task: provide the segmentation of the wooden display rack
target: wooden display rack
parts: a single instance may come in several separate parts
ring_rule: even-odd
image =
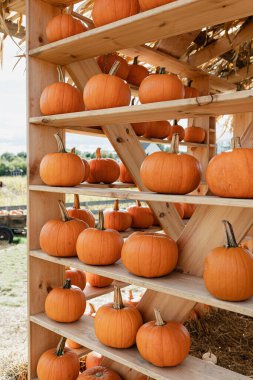
[[[78,322],[71,324],[61,324],[49,320],[44,312],[45,299],[50,289],[63,283],[66,265],[102,275],[127,284],[143,285],[147,290],[139,306],[145,321],[153,319],[153,307],[159,307],[165,320],[185,321],[196,302],[200,302],[253,317],[253,299],[243,302],[225,302],[212,297],[205,288],[202,277],[203,261],[209,250],[224,243],[223,229],[218,227],[222,219],[229,219],[235,229],[235,233],[239,242],[251,227],[253,218],[253,200],[220,198],[206,195],[205,185],[192,195],[161,195],[148,192],[141,182],[139,170],[145,154],[139,141],[129,123],[133,122],[177,118],[188,118],[190,123],[194,117],[196,124],[206,128],[207,138],[204,144],[186,144],[189,153],[197,157],[205,168],[209,160],[215,153],[215,116],[232,113],[253,112],[252,91],[232,92],[212,96],[207,95],[210,88],[225,91],[234,91],[236,86],[219,78],[211,77],[197,68],[170,58],[165,59],[162,53],[151,53],[149,49],[140,45],[146,42],[177,35],[207,26],[247,16],[253,14],[251,0],[218,0],[180,0],[97,29],[50,44],[46,44],[45,30],[47,22],[54,16],[60,13],[60,8],[53,6],[51,0],[27,0],[27,43],[29,180],[29,249],[28,253],[29,283],[29,379],[35,379],[38,359],[44,351],[56,345],[60,335],[70,338],[91,350],[95,350],[112,360],[110,364],[127,380],[132,380],[136,370],[158,380],[242,380],[246,377],[190,356],[177,368],[157,368],[143,360],[135,347],[127,350],[117,350],[101,345],[95,337],[92,318],[85,316]],[[87,266],[75,258],[58,258],[49,256],[40,251],[39,233],[46,220],[59,217],[58,199],[64,200],[65,194],[75,194],[147,201],[159,220],[164,231],[178,242],[180,253],[179,267],[181,271],[159,279],[144,279],[130,274],[120,263],[106,267]],[[191,78],[203,97],[191,99],[134,106],[111,109],[45,117],[40,115],[39,98],[44,87],[57,81],[57,64],[62,65],[81,91],[89,78],[100,71],[93,57],[125,48],[130,53],[139,49],[148,62],[165,65],[175,65],[175,72],[181,72]],[[74,188],[57,188],[43,185],[39,175],[39,163],[44,155],[57,149],[53,134],[58,131],[64,139],[65,131],[107,137],[117,153],[132,174],[139,191],[130,191],[113,187],[92,187],[81,185]],[[173,202],[185,202],[199,205],[196,211],[185,227],[175,209]],[[88,299],[101,295],[101,290],[87,288]],[[147,141],[165,143],[164,141],[143,139]]]

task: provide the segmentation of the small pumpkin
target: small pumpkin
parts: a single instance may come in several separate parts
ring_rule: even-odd
[[[136,307],[131,306],[127,306],[123,304],[121,292],[119,287],[115,287],[114,294],[114,302],[101,306],[98,310],[94,322],[94,328],[96,336],[101,343],[107,346],[115,348],[128,348],[135,344],[137,332],[143,322],[141,314]]]
[[[141,11],[144,11],[158,7],[162,5],[168,4],[169,3],[174,1],[176,0],[139,0],[140,7]]]
[[[227,151],[213,157],[209,163],[206,172],[206,180],[210,190],[213,194],[221,197],[234,198],[253,198],[253,178],[252,174],[253,170],[253,148],[241,148],[240,137],[232,138],[232,151]]]
[[[121,253],[121,259],[123,264],[129,272],[135,275],[148,278],[159,277],[166,275],[173,271],[177,263],[178,257],[178,248],[176,242],[171,238],[165,234],[141,232],[132,233],[125,241]]]
[[[50,379],[59,380],[76,380],[79,373],[80,364],[79,363],[78,355],[70,349],[65,347],[66,338],[61,338],[57,348],[50,349],[45,352],[40,356],[37,367],[37,373],[39,380],[46,380]]]
[[[182,205],[183,207],[183,218],[186,219],[192,218],[191,217],[196,209],[196,205],[192,204],[183,203]]]
[[[72,349],[78,349],[84,346],[80,345],[82,344],[77,343],[70,339],[67,339],[66,342],[67,347],[71,348]]]
[[[125,183],[134,184],[134,181],[130,173],[124,164],[122,162],[119,164],[120,170],[119,182]]]
[[[119,200],[115,200],[113,209],[109,209],[104,211],[104,225],[106,229],[113,229],[120,232],[124,231],[131,227],[132,222],[132,218],[130,214],[125,210],[119,209]]]
[[[92,12],[92,16],[94,24],[97,27],[105,25],[137,14],[139,11],[139,4],[138,0],[116,0],[118,1],[110,0],[95,0]]]
[[[128,297],[126,301],[124,303],[125,305],[129,305],[132,306],[137,307],[137,306],[141,300],[142,297],[141,296],[139,297],[134,297],[132,288],[131,290],[128,291]]]
[[[88,161],[84,159],[82,159],[82,160],[84,167],[84,176],[81,182],[85,182],[87,179],[90,173],[90,169]],[[72,148],[71,151],[71,153],[76,154],[76,152],[75,148]]]
[[[83,292],[80,288],[75,286],[71,286],[71,280],[67,279],[65,282],[63,287],[57,287],[50,291],[46,298],[45,303],[45,312],[48,317],[53,320],[58,322],[69,323],[74,322],[80,319],[84,313],[86,306],[86,298]]]
[[[184,98],[186,99],[191,98],[195,98],[200,96],[198,89],[195,88],[191,86],[192,82],[191,79],[188,83],[188,86],[184,86],[185,91],[185,95]]]
[[[136,201],[136,204],[127,208],[127,212],[131,215],[132,219],[132,228],[139,228],[144,229],[148,228],[153,225],[154,219],[152,212],[149,207],[144,207],[142,206],[140,201]]]
[[[165,74],[165,68],[161,68],[159,74],[154,74],[147,77],[143,80],[140,86],[139,91],[139,99],[142,104],[175,100],[184,98],[184,87],[180,79],[176,75],[170,74]]]
[[[177,123],[177,120],[174,120],[170,130],[170,133],[168,135],[168,140],[171,141],[172,139],[173,134],[177,133],[179,136],[179,141],[180,141],[184,140],[185,136],[185,129]]]
[[[122,378],[114,371],[113,370],[103,366],[95,366],[95,367],[85,370],[81,375],[80,374],[76,380],[98,380],[96,379],[103,380],[122,380]]]
[[[81,233],[78,238],[76,246],[77,254],[80,260],[86,264],[91,265],[109,265],[114,263],[120,258],[122,245],[123,245],[123,240],[119,232],[111,229],[104,229],[104,217],[103,212],[101,209],[99,212],[99,222],[97,228],[88,228]]]
[[[71,280],[71,284],[76,286],[80,288],[83,291],[86,285],[86,276],[84,271],[78,270],[73,268],[71,269],[65,270],[65,278]]]
[[[58,148],[58,153],[49,153],[45,155],[41,161],[39,170],[41,179],[46,185],[51,186],[68,187],[72,187],[80,184],[85,174],[84,164],[81,158],[77,155],[73,153],[68,153],[65,148],[64,144],[59,134],[55,134],[54,136],[57,142]]]
[[[131,123],[132,128],[133,128],[135,133],[136,133],[137,136],[143,136],[145,132],[146,125],[149,123],[146,122],[140,122],[136,123]],[[131,106],[134,106],[135,104],[135,97],[133,97],[131,102]]]
[[[92,273],[90,273],[86,272],[86,277],[87,281],[91,286],[101,288],[106,287],[112,284],[113,280],[114,279],[112,279],[102,276]]]
[[[95,227],[95,217],[93,213],[90,210],[86,209],[81,209],[80,204],[79,194],[75,194],[74,197],[74,201],[73,208],[69,208],[68,211],[69,216],[73,218],[79,219],[83,221],[88,224],[89,227]]]
[[[101,365],[104,358],[104,356],[99,353],[95,352],[96,351],[92,351],[88,353],[86,357],[86,369],[89,369],[94,367],[99,366]]]
[[[115,76],[119,77],[124,80],[126,80],[128,76],[129,70],[129,66],[126,60],[122,57],[117,54],[106,54],[108,55],[104,55],[97,58],[97,62],[103,74],[109,74],[110,70],[111,70],[113,65],[115,62],[119,62],[120,64],[117,71],[115,72]]]
[[[201,167],[199,161],[193,156],[186,154],[180,154],[178,149],[179,143],[179,135],[175,134],[172,139],[171,146],[171,153],[163,152],[156,152],[145,158],[140,169],[140,173],[142,181],[147,188],[151,191],[167,194],[186,194],[191,192],[199,186],[201,179]]]
[[[142,135],[146,138],[152,138],[163,139],[167,137],[170,133],[171,127],[170,123],[167,121],[158,121],[156,122],[150,122],[146,123],[144,135]]]
[[[94,110],[112,108],[125,106],[129,105],[131,97],[131,91],[129,85],[122,79],[115,75],[119,66],[119,62],[115,61],[109,73],[110,74],[98,74],[90,78],[86,84],[84,90],[83,94],[83,98],[86,110]]]
[[[189,353],[190,347],[190,336],[188,331],[181,323],[173,322],[164,322],[158,309],[154,309],[156,320],[144,324],[139,330],[137,334],[136,342],[139,353],[144,359],[156,366],[161,367],[173,367],[183,362]]]
[[[49,43],[52,42],[56,41],[75,35],[86,31],[87,29],[81,21],[73,17],[72,15],[68,14],[61,14],[52,18],[48,23],[46,29],[46,33],[47,39]]]
[[[225,247],[217,247],[210,252],[205,259],[203,275],[205,286],[211,294],[217,298],[227,301],[242,301],[250,298],[253,294],[253,256],[251,252],[245,248],[241,247],[237,244],[232,226],[227,219],[223,221],[225,227],[226,237],[227,241]]]
[[[132,65],[129,66],[129,73],[127,79],[126,79],[128,83],[133,85],[139,87],[143,80],[148,76],[149,76],[149,72],[147,68],[144,66],[138,64],[138,57],[135,57]]]
[[[184,141],[186,142],[199,143],[203,143],[205,139],[206,135],[204,128],[200,127],[193,126],[185,128],[185,132]]]
[[[104,183],[109,184],[115,182],[119,177],[120,173],[120,169],[119,165],[114,159],[108,158],[102,158],[101,152],[101,148],[97,148],[96,153],[96,158],[89,161],[90,169],[90,174],[87,180],[87,182],[92,183]]]
[[[79,235],[85,228],[88,228],[88,225],[83,221],[76,219],[70,218],[67,211],[63,201],[58,201],[59,206],[62,218],[62,220],[50,220],[44,224],[41,230],[40,235],[40,246],[42,251],[52,256],[63,257],[77,256],[76,249],[76,242]]]

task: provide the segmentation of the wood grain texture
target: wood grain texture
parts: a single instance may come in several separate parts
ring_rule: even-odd
[[[157,50],[166,53],[175,57],[176,58],[181,58],[184,54],[187,49],[197,36],[200,32],[200,30],[197,30],[193,31],[176,36],[163,39],[158,42],[156,46]]]

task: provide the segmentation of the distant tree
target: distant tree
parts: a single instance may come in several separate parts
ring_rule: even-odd
[[[10,162],[15,158],[15,154],[8,152],[6,152],[2,154],[1,157],[2,160],[6,160],[6,161]]]

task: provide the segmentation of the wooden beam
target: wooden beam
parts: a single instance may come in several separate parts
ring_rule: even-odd
[[[231,83],[238,83],[249,78],[253,77],[253,64],[250,64],[250,65],[243,68],[237,70],[237,71],[230,75],[226,77],[227,81]]]
[[[170,55],[176,58],[179,58],[184,55],[185,52],[192,42],[197,36],[199,34],[200,30],[195,30],[197,31],[192,31],[187,33],[160,40],[156,46],[157,50]]]

